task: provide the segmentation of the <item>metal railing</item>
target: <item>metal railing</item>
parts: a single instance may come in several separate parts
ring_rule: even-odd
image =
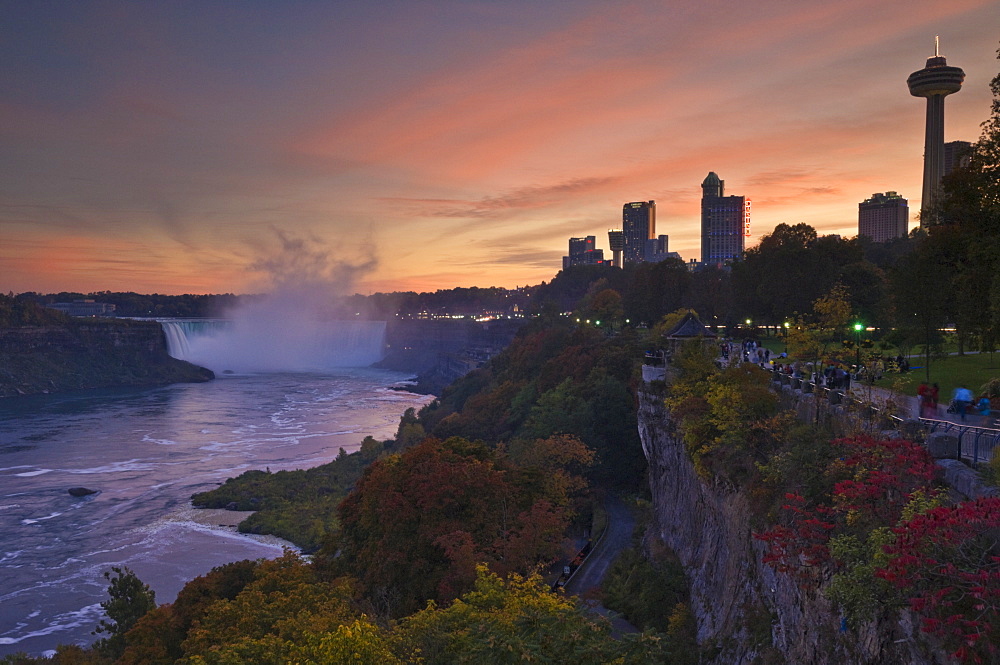
[[[969,460],[973,466],[983,463],[988,463],[992,458],[996,450],[1000,445],[1000,429],[989,427],[974,426],[946,421],[924,418],[918,418],[927,433],[940,431],[954,436],[958,439],[961,458]]]
[[[832,403],[849,405],[861,411],[867,411],[866,416],[872,418],[881,416],[894,430],[903,429],[906,423],[917,423],[925,435],[937,432],[943,432],[956,437],[959,442],[959,456],[974,466],[991,461],[996,449],[1000,447],[1000,428],[969,425],[942,420],[923,418],[906,419],[895,414],[886,412],[873,404],[857,398],[841,389],[824,386],[810,380],[786,374],[777,370],[772,370],[774,384],[786,385],[807,394],[813,394]]]

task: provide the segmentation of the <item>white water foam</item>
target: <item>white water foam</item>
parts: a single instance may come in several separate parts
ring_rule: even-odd
[[[336,368],[366,367],[381,359],[384,351],[385,321],[318,321],[311,313],[300,311],[296,302],[283,302],[275,298],[248,306],[234,312],[232,319],[222,324],[216,320],[161,320],[171,356],[211,369],[217,373],[292,372],[328,371]]]
[[[88,605],[78,610],[55,615],[50,621],[48,625],[43,628],[20,634],[15,637],[0,637],[0,645],[12,645],[31,638],[46,636],[55,633],[89,625],[95,625],[104,614],[103,608],[98,604]],[[28,618],[37,617],[41,611],[35,611]],[[14,629],[23,628],[29,624],[20,623]]]

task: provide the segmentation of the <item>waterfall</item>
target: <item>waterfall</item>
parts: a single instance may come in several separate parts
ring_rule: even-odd
[[[319,321],[285,320],[269,317],[258,320],[245,317],[232,320],[159,320],[166,334],[169,355],[220,372],[323,371],[347,367],[366,367],[380,360],[383,356],[386,325],[384,321]]]

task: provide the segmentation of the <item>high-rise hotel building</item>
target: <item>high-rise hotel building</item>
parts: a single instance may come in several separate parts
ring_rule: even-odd
[[[715,172],[710,172],[701,185],[703,192],[701,203],[701,263],[705,265],[721,265],[741,257],[744,250],[744,238],[750,235],[750,200],[743,196],[724,196],[724,183]]]
[[[908,230],[908,201],[896,192],[888,191],[883,194],[878,192],[859,204],[859,219],[858,235],[866,236],[877,242],[885,242],[893,239],[907,236]]]
[[[596,236],[589,236],[569,239],[569,254],[563,257],[562,265],[564,270],[570,266],[583,265],[602,265],[606,263],[603,256],[603,250],[595,248]]]
[[[648,201],[632,202],[623,204],[622,227],[625,242],[623,252],[623,260],[628,263],[636,263],[644,261],[646,249],[646,241],[656,239],[655,232],[656,209],[654,200]]]

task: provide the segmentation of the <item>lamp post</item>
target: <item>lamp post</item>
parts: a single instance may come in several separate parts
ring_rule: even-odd
[[[856,342],[855,346],[856,350],[856,368],[860,370],[860,333],[864,328],[863,323],[855,323],[854,328],[856,335]]]
[[[788,331],[790,327],[790,323],[786,320],[783,325],[784,327],[784,352],[787,357],[787,339]]]

